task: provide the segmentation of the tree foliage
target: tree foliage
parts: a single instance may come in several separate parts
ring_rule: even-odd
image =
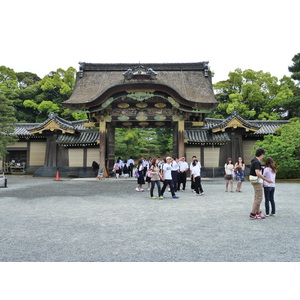
[[[286,101],[294,96],[295,84],[289,77],[285,76],[280,80],[268,73],[261,71],[246,70],[236,69],[234,72],[230,72],[226,81],[220,81],[214,85],[215,94],[218,101],[218,105],[214,112],[209,117],[214,117],[225,118],[229,116],[232,111],[236,108],[241,116],[246,119],[274,120],[282,118],[286,115],[285,109],[283,106]]]
[[[71,120],[86,119],[87,115],[84,113],[77,113],[71,112],[67,109],[63,108],[62,103],[69,98],[73,90],[75,83],[75,68],[69,67],[66,71],[60,68],[51,72],[43,78],[41,80],[36,74],[29,72],[21,72],[17,73],[12,69],[2,66],[0,68],[0,92],[8,99],[13,100],[13,104],[16,111],[15,116],[19,122],[41,122],[46,119],[50,111],[52,111],[64,118]]]
[[[14,123],[17,121],[14,117],[14,109],[12,105],[12,101],[8,99],[2,94],[0,92],[0,159],[3,159],[7,153],[6,148],[8,145],[12,144],[17,141],[17,137],[16,137],[10,134],[13,133],[14,129]]]
[[[291,119],[289,124],[283,125],[279,127],[276,133],[278,135],[269,135],[265,137],[263,141],[256,142],[256,146],[264,148],[266,152],[266,157],[268,156],[272,157],[276,164],[278,169],[278,178],[300,178],[300,118],[295,119]]]
[[[300,53],[298,53],[292,58],[293,64],[293,65],[288,67],[289,71],[294,74],[291,75],[291,76],[293,79],[298,81],[298,84],[300,84]]]
[[[130,129],[124,128],[117,128],[115,138],[115,151],[116,157],[121,157],[126,159],[131,156],[135,159],[142,157],[150,157],[166,155],[172,155],[172,138],[171,129],[167,128],[145,129],[134,128]]]

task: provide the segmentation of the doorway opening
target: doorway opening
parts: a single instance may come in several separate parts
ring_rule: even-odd
[[[137,159],[143,157],[162,157],[168,156],[173,154],[173,128],[115,128],[115,158],[119,157],[128,159],[130,157]]]

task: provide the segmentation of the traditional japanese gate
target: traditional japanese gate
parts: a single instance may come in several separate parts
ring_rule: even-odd
[[[208,61],[199,63],[177,64],[150,64],[146,66],[138,64],[98,64],[80,63],[80,69],[77,75],[75,89],[69,100],[64,103],[65,107],[77,110],[86,110],[89,114],[91,124],[99,124],[100,136],[100,165],[112,168],[115,157],[114,147],[115,143],[115,127],[125,128],[140,127],[144,128],[151,127],[173,127],[173,149],[174,155],[183,156],[185,151],[184,138],[184,132],[186,128],[203,126],[203,122],[206,113],[217,104],[213,94],[210,71],[208,69]]]

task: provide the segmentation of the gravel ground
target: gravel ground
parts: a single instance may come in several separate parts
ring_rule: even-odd
[[[300,231],[299,184],[287,183],[276,184],[275,198],[277,213],[275,217],[269,217],[263,220],[250,220],[249,216],[253,199],[253,190],[249,182],[243,183],[243,193],[225,193],[225,181],[221,179],[203,180],[204,196],[196,197],[189,188],[184,192],[177,193],[180,199],[172,199],[170,193],[165,193],[166,198],[162,200],[151,200],[148,192],[135,192],[136,179],[117,179],[113,178],[101,180],[90,179],[53,181],[53,178],[34,178],[30,176],[9,176],[7,188],[0,188],[0,261],[5,262],[177,262],[300,262]]]

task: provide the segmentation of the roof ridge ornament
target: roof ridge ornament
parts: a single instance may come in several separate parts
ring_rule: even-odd
[[[149,68],[143,65],[139,64],[138,66],[131,68],[130,68],[125,72],[123,74],[125,80],[138,79],[155,79],[157,75],[157,71],[156,73],[152,68]]]

